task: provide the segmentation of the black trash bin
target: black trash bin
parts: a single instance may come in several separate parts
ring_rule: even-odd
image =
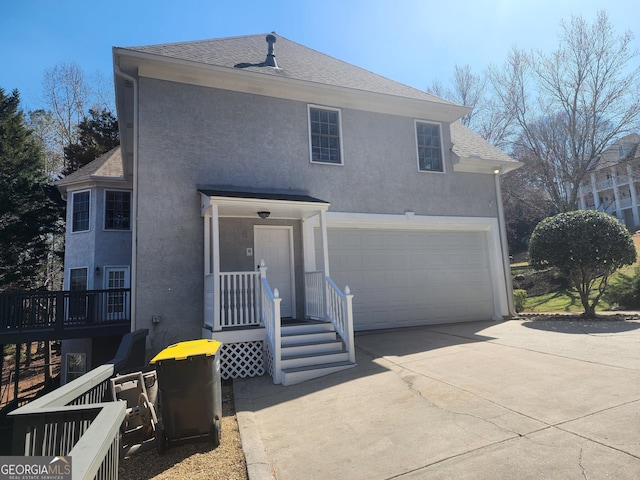
[[[219,351],[222,343],[214,340],[202,339],[177,343],[166,348],[153,358],[150,363],[155,365],[157,375],[161,418],[156,434],[158,452],[163,453],[172,443],[210,438],[215,447],[219,445],[221,437],[222,406]]]

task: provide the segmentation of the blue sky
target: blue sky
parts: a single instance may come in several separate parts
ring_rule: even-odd
[[[558,45],[559,22],[580,14],[591,22],[599,10],[605,10],[618,33],[630,30],[634,33],[636,46],[640,48],[640,5],[637,0],[335,0],[312,1],[299,0],[2,0],[0,7],[0,86],[7,94],[16,88],[20,91],[23,109],[40,108],[44,70],[64,62],[76,62],[88,75],[98,71],[112,79],[112,47],[145,45],[260,33],[275,32],[294,41],[406,84],[424,90],[435,78],[447,83],[456,65],[470,65],[477,73],[492,63],[502,63],[511,47],[550,51]]]

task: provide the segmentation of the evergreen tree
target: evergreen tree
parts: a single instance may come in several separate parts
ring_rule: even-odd
[[[23,113],[19,108],[19,95],[16,89],[7,97],[0,87],[0,291],[42,288],[49,253],[48,236],[60,228],[60,206],[55,202],[56,192],[55,188],[47,184],[47,178],[44,171],[42,153],[30,130],[26,126]]]
[[[118,123],[116,119],[109,111],[105,110],[99,111],[92,108],[89,112],[91,117],[85,117],[76,127],[78,134],[78,142],[70,144],[64,148],[65,161],[66,167],[63,173],[65,176],[75,171],[105,153],[116,147],[120,144],[119,138]]]

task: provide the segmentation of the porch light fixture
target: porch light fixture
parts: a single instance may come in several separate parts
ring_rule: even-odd
[[[261,211],[257,212],[258,216],[262,219],[266,219],[270,216],[270,212],[268,211]]]
[[[96,267],[95,270],[95,274],[98,275],[100,274],[100,267]]]

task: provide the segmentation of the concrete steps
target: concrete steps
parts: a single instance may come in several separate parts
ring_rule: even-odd
[[[344,347],[343,343],[335,331],[331,323],[304,323],[306,324],[287,325],[281,327],[282,385],[291,385],[322,376],[355,366],[355,363],[349,362],[349,356]]]

